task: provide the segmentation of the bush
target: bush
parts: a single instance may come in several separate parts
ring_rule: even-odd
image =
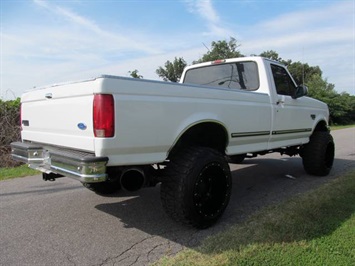
[[[4,101],[0,99],[0,129],[1,127],[0,136],[0,167],[11,167],[19,165],[19,163],[12,160],[10,155],[11,151],[10,144],[11,142],[20,140],[21,136],[20,135],[20,97],[15,100],[9,101]]]

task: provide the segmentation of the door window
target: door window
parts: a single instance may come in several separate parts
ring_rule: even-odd
[[[275,65],[272,64],[271,67],[277,94],[282,95],[284,95],[293,96],[295,92],[296,88],[294,83],[289,75],[285,69],[285,68]]]

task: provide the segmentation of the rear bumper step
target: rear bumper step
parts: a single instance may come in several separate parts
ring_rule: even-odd
[[[108,161],[108,157],[95,157],[95,155],[91,153],[58,148],[56,147],[32,143],[20,142],[13,142],[11,145],[11,154],[13,159],[19,161],[26,163],[32,168],[45,173],[54,173],[74,178],[84,183],[104,182],[107,178],[106,169],[106,165]]]

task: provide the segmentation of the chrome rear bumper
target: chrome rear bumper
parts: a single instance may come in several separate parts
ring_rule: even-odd
[[[26,163],[32,168],[48,174],[49,173],[54,173],[74,178],[84,183],[91,183],[102,182],[107,179],[106,169],[106,165],[108,161],[108,157],[97,157],[91,153],[59,148],[57,147],[33,143],[19,142],[13,142],[11,145],[11,154],[13,159],[19,161]]]

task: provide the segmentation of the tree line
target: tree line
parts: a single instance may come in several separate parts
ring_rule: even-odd
[[[339,93],[335,90],[335,85],[327,81],[322,75],[322,69],[318,66],[310,66],[309,64],[301,62],[294,62],[290,59],[285,60],[281,58],[277,52],[272,50],[267,50],[258,55],[277,61],[278,61],[287,66],[289,71],[298,85],[303,84],[309,88],[309,96],[327,103],[330,111],[330,123],[333,125],[343,125],[355,123],[355,97],[345,92]],[[211,48],[200,58],[192,62],[193,64],[223,59],[243,57],[245,56],[239,50],[240,46],[234,38],[230,38],[229,42],[228,40],[213,41],[211,44]],[[168,60],[164,65],[159,67],[156,70],[156,74],[165,81],[174,82],[179,82],[184,69],[187,65],[187,62],[181,57],[175,57],[172,61]],[[134,78],[143,78],[137,69],[133,71],[129,71],[130,76]]]
[[[15,166],[19,164],[11,159],[10,152],[11,152],[10,143],[16,141],[20,139],[20,97],[15,100],[7,101],[0,100],[0,167],[8,167]]]

